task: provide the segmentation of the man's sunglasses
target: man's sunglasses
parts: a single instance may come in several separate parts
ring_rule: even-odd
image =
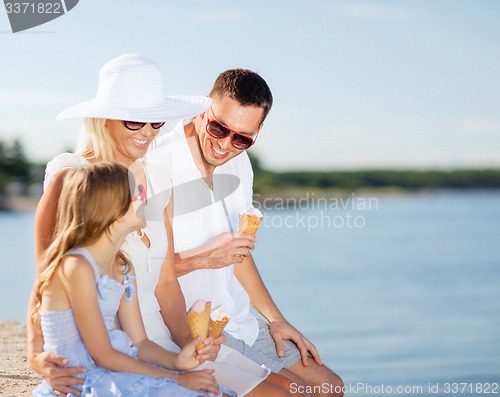
[[[128,130],[137,131],[143,128],[147,123],[143,122],[127,121],[122,121],[123,124]],[[156,130],[161,128],[165,123],[166,122],[152,122],[154,123],[150,123],[152,127],[152,128]]]
[[[219,122],[215,120],[210,120],[208,117],[208,111],[207,114],[207,119],[206,130],[208,134],[214,138],[218,139],[222,139],[230,136],[233,147],[239,150],[246,150],[250,148],[255,142],[257,138],[258,134],[253,138],[244,135],[232,130]],[[212,113],[215,115],[212,109]]]

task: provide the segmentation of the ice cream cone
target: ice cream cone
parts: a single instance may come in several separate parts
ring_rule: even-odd
[[[210,326],[209,335],[215,338],[219,337],[222,333],[222,332],[226,325],[229,321],[229,317],[225,317],[221,320],[215,321],[211,319],[210,318],[209,324]]]
[[[263,219],[263,215],[257,208],[252,208],[248,210],[239,213],[239,231],[255,235]],[[246,259],[244,255],[240,255],[242,260]]]
[[[245,213],[240,213],[239,216],[239,231],[241,232],[245,232],[250,234],[255,235],[262,221],[263,217],[260,217],[257,215]]]
[[[187,315],[187,320],[191,333],[192,338],[201,337],[201,339],[196,348],[198,350],[205,346],[204,342],[208,335],[208,328],[210,319],[211,303],[207,302],[203,311],[193,310],[195,305],[188,311]]]

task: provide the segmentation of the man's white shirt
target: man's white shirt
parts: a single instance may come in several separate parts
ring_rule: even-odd
[[[209,242],[222,232],[238,232],[238,217],[239,213],[252,207],[253,173],[250,161],[246,152],[239,155],[215,169],[213,177],[213,190],[209,189],[194,161],[184,133],[184,123],[180,122],[172,131],[157,138],[154,147],[148,154],[148,158],[161,163],[172,170],[172,178],[174,207],[173,230],[175,253],[181,253],[199,247]],[[229,314],[230,320],[224,331],[252,346],[258,334],[258,324],[256,319],[250,312],[250,298],[234,274],[234,264],[220,269],[199,269],[178,278],[185,297],[187,310],[198,299],[212,302],[212,307],[222,305],[225,312]]]

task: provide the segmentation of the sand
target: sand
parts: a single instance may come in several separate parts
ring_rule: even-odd
[[[0,397],[20,397],[31,396],[32,390],[39,384],[41,380],[27,365],[26,349],[26,327],[18,322],[7,320],[0,320]]]

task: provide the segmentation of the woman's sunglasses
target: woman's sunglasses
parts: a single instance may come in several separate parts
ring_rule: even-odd
[[[246,136],[234,131],[215,120],[208,119],[208,111],[207,114],[207,119],[206,130],[208,134],[214,138],[218,139],[222,139],[231,136],[231,143],[233,147],[239,150],[246,150],[250,148],[255,142],[258,134],[253,138]]]
[[[136,201],[142,201],[146,206],[148,201],[147,198],[147,192],[145,187],[143,187],[145,186],[141,184],[137,186],[138,194],[133,197],[131,201],[132,203]]]
[[[137,131],[143,128],[147,123],[143,122],[127,121],[122,121],[123,124],[128,130]],[[152,128],[156,130],[161,128],[165,123],[166,122],[152,122],[154,123],[150,123],[152,127]]]

